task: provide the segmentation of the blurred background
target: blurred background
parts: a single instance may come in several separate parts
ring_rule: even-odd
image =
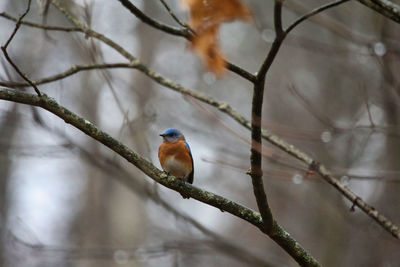
[[[48,112],[24,105],[0,101],[0,257],[2,266],[237,266],[298,266],[279,246],[253,226],[229,214],[191,199],[185,200],[177,193],[158,185],[116,154]],[[400,26],[357,2],[352,1],[322,13],[294,29],[285,41],[267,77],[262,125],[325,164],[348,187],[399,226],[400,222]],[[88,70],[38,87],[66,107],[92,122],[158,166],[157,151],[162,139],[157,135],[170,127],[180,128],[192,148],[195,167],[194,184],[257,210],[249,176],[245,174],[249,167],[250,132],[216,109],[157,84],[135,69]],[[400,243],[361,211],[350,212],[351,204],[331,186],[317,176],[305,177],[307,167],[264,141],[264,182],[274,216],[283,227],[325,266],[371,266],[400,267]],[[63,5],[82,22],[115,41],[151,68],[169,79],[230,104],[246,117],[250,118],[252,88],[249,82],[231,72],[219,79],[205,69],[183,38],[171,36],[142,23],[115,0],[80,1],[64,0]],[[7,51],[17,64],[33,80],[64,72],[73,65],[82,64],[127,62],[118,53],[103,44],[80,33],[51,31],[22,26]],[[252,23],[235,22],[224,25],[220,32],[221,46],[228,60],[253,73],[259,68],[273,40],[273,1],[248,0],[247,4],[254,14]],[[26,21],[61,26],[72,26],[62,13],[44,1],[33,1]],[[283,19],[285,27],[301,15],[329,1],[307,0],[303,1],[286,0]],[[159,0],[131,0],[146,14],[166,24],[177,26]],[[0,11],[17,18],[26,9],[27,1],[3,0],[0,4]],[[1,55],[0,80],[3,84],[21,79]],[[4,44],[15,27],[14,22],[0,16],[0,44]],[[187,13],[176,0],[167,0],[169,5],[179,18],[187,22]]]

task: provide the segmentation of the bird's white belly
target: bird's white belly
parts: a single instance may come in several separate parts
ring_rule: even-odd
[[[176,160],[175,157],[172,156],[165,161],[164,166],[164,170],[171,175],[172,175],[178,178],[185,178],[189,175],[190,171],[190,170],[185,164],[180,161]]]

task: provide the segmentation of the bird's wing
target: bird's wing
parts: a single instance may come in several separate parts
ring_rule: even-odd
[[[191,160],[192,166],[192,171],[187,178],[187,182],[191,184],[193,183],[194,177],[194,168],[193,159],[190,147],[188,143],[186,141],[185,143],[186,147],[188,148]]]

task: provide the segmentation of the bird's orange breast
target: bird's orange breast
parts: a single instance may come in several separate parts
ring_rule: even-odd
[[[164,170],[177,177],[181,178],[185,178],[191,173],[193,168],[192,163],[190,152],[188,148],[185,144],[184,138],[179,140],[170,142],[163,141],[159,148],[158,155],[161,165]]]

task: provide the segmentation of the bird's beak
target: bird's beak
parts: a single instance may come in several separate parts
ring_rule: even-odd
[[[165,137],[165,134],[161,134],[158,136]]]

